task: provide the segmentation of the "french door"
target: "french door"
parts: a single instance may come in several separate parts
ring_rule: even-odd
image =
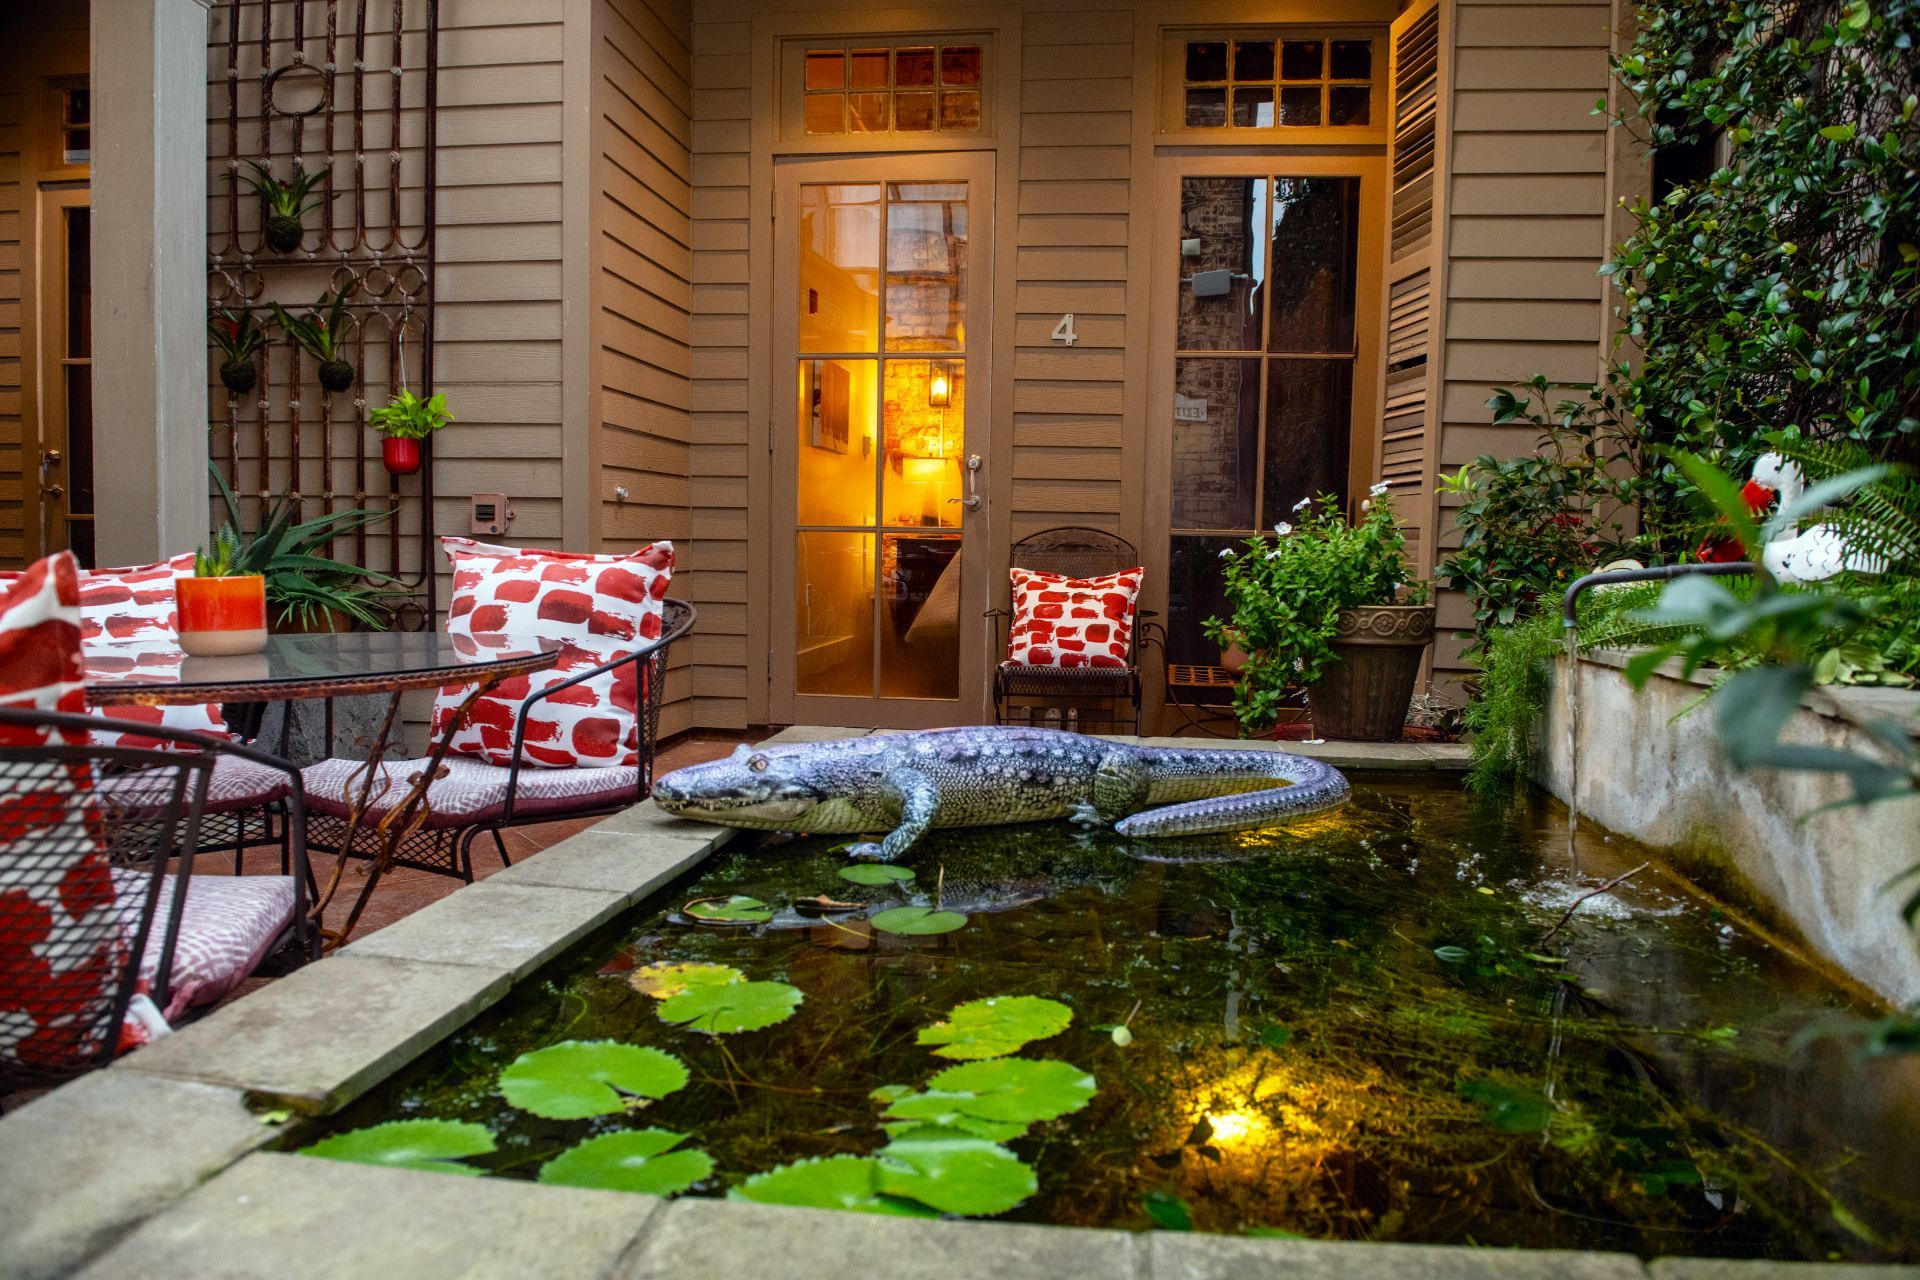
[[[781,161],[776,170],[772,574],[772,713],[785,722],[905,728],[976,722],[986,704],[985,612],[993,573],[980,554],[987,545],[988,371],[991,325],[992,156],[982,151]]]
[[[93,431],[91,385],[91,311],[90,194],[86,187],[63,186],[39,192],[40,242],[38,292],[38,455],[28,481],[37,490],[38,524],[28,531],[28,550],[33,550],[36,538],[41,555],[71,549],[83,567],[94,567],[95,524]]]

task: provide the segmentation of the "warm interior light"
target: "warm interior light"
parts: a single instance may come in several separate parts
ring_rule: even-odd
[[[944,408],[950,404],[950,392],[948,376],[944,369],[936,369],[929,384],[928,402],[931,407]]]
[[[919,484],[938,483],[944,478],[948,467],[948,459],[935,457],[929,458],[907,457],[902,460],[902,476],[906,481]]]

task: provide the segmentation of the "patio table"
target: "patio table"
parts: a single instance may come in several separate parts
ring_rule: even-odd
[[[310,917],[330,950],[346,942],[378,881],[391,869],[397,849],[429,817],[428,786],[440,770],[449,744],[476,700],[504,680],[553,667],[560,658],[561,641],[541,637],[505,636],[450,637],[440,632],[351,632],[347,633],[272,635],[260,654],[200,658],[136,643],[87,645],[83,651],[87,699],[94,707],[191,705],[218,702],[242,709],[275,701],[386,693],[390,697],[380,732],[347,787],[359,786],[350,806],[347,831],[326,889],[316,894]],[[374,821],[377,851],[355,903],[339,930],[325,930],[321,918],[339,885],[359,827],[388,749],[404,692],[469,685],[475,686],[412,777],[409,792]]]

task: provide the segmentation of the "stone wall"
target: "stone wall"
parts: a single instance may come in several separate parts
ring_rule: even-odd
[[[1719,747],[1708,708],[1688,709],[1702,694],[1701,683],[1657,674],[1638,695],[1627,682],[1616,655],[1600,654],[1581,660],[1577,684],[1580,816],[1660,849],[1687,874],[1776,930],[1796,936],[1816,953],[1898,1006],[1920,1000],[1920,934],[1903,923],[1898,906],[1916,882],[1889,888],[1889,881],[1920,862],[1920,800],[1890,801],[1869,807],[1823,809],[1847,798],[1848,785],[1836,775],[1768,770],[1735,773]],[[1790,721],[1784,737],[1794,743],[1869,752],[1868,737],[1849,720],[1895,717],[1920,738],[1920,694],[1893,690],[1820,690]],[[1563,801],[1568,799],[1567,662],[1558,659],[1535,778]]]

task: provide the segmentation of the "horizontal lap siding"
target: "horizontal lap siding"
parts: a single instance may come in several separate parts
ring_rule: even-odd
[[[18,566],[26,555],[24,490],[28,469],[24,461],[30,451],[22,416],[23,350],[22,315],[22,228],[24,216],[21,149],[26,95],[18,66],[10,61],[0,63],[0,567]]]
[[[1125,342],[1130,211],[1140,197],[1131,184],[1133,113],[1138,98],[1132,78],[1134,12],[1034,9],[1024,15],[1021,35],[1021,110],[1017,151],[1001,150],[1001,163],[1017,162],[1019,183],[1015,243],[1000,250],[1015,254],[1015,297],[996,302],[996,314],[1014,323],[1014,364],[998,375],[1012,378],[1011,539],[1059,524],[1087,524],[1120,531],[1125,390],[1129,363]],[[1067,348],[1049,335],[1064,313],[1074,314],[1077,343]]]
[[[697,568],[684,579],[684,591],[701,611],[699,630],[690,645],[693,724],[719,728],[743,728],[748,722],[747,686],[766,679],[765,655],[748,653],[748,566],[765,561],[749,544],[747,502],[750,440],[766,441],[749,431],[748,406],[749,103],[752,95],[750,22],[745,6],[707,5],[695,17],[693,46],[692,319],[691,398],[688,431],[691,474],[688,561]],[[789,595],[779,583],[768,592],[777,612]],[[754,305],[768,305],[760,292]]]
[[[1606,250],[1606,122],[1590,110],[1606,89],[1611,15],[1608,5],[1584,3],[1509,4],[1462,0],[1457,9],[1450,119],[1449,250],[1439,468],[1451,472],[1482,454],[1509,456],[1532,450],[1532,427],[1494,427],[1485,404],[1491,389],[1541,374],[1559,382],[1591,382],[1602,368],[1606,283],[1596,274]],[[1435,676],[1443,682],[1469,669],[1453,633],[1471,624],[1471,607],[1461,593],[1441,592]],[[1440,512],[1441,551],[1459,546],[1448,499]]]
[[[594,142],[591,363],[597,387],[598,474],[593,477],[598,539],[606,550],[630,550],[663,537],[674,541],[679,561],[673,593],[684,597],[697,592],[701,557],[693,539],[690,513],[692,453],[692,26],[689,11],[679,0],[594,0],[592,111]],[[675,649],[660,733],[673,734],[694,724],[695,641]]]

